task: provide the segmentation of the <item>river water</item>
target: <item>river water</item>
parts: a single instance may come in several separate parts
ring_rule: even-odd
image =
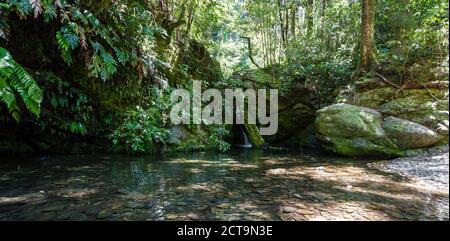
[[[2,157],[0,161],[0,220],[298,220],[449,220],[449,210],[448,189],[431,188],[406,178],[371,168],[370,161],[335,157],[318,153],[301,153],[250,151],[234,151],[229,154],[203,153],[137,157],[117,155],[10,157]]]

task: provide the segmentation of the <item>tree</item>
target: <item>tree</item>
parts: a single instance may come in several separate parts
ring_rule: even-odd
[[[376,61],[375,31],[375,8],[376,8],[375,4],[376,0],[362,0],[362,10],[361,33],[361,49],[360,56],[359,71],[366,72],[370,72],[373,68]]]
[[[307,34],[308,38],[310,38],[312,36],[314,23],[314,1],[312,0],[308,0],[306,4],[306,16]]]

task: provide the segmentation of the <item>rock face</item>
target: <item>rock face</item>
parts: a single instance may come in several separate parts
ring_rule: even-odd
[[[183,128],[180,126],[175,126],[170,129],[170,131],[169,138],[167,142],[168,144],[175,145],[181,145],[182,141],[186,139],[187,138],[189,133]]]
[[[178,125],[180,126],[175,126],[170,129],[169,137],[167,142],[166,151],[170,152],[173,151],[188,151],[207,148],[209,143],[208,142],[208,138],[209,134],[206,129],[201,127],[202,126],[197,126],[193,128],[189,128],[189,126],[185,125]]]
[[[309,105],[306,90],[299,87],[295,87],[288,93],[279,93],[279,104],[278,108],[279,112],[279,119],[278,132],[272,136],[264,136],[264,140],[269,144],[273,146],[293,147],[297,148],[300,146],[317,147],[317,144],[315,140],[314,130],[311,131],[315,117],[315,110]],[[240,85],[239,88],[247,89],[248,88],[257,89],[266,88],[264,89],[277,88],[276,84],[278,81],[274,79],[272,71],[269,69],[257,69],[255,70],[248,70],[235,74],[232,78]]]
[[[420,88],[420,86],[408,87],[401,91],[389,86],[378,78],[368,78],[355,83],[353,96],[339,96],[340,103],[325,108],[318,111],[316,120],[317,134],[322,146],[329,151],[348,156],[368,156],[377,155],[400,156],[415,154],[434,146],[448,143],[449,123],[449,101],[447,88]],[[432,83],[431,87],[440,86]],[[441,86],[448,86],[447,82]]]
[[[314,123],[315,114],[314,110],[305,103],[305,101],[296,97],[280,96],[279,101],[279,126],[277,134],[273,136],[266,137],[267,141],[275,145],[291,147],[295,147],[311,145],[311,136],[308,131],[308,126],[312,123]]]

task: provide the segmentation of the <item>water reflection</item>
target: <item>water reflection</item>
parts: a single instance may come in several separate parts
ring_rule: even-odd
[[[448,220],[448,189],[435,190],[424,187],[412,181],[368,167],[368,161],[340,158],[314,153],[265,152],[247,150],[233,152],[229,154],[203,153],[137,157],[119,155],[107,156],[58,156],[43,158],[9,158],[0,162],[0,220]]]

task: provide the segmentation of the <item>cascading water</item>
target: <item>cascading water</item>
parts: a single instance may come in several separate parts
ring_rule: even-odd
[[[244,148],[251,148],[253,147],[249,140],[247,135],[244,129],[243,125],[240,125],[241,134],[243,142],[243,144],[239,145]]]

